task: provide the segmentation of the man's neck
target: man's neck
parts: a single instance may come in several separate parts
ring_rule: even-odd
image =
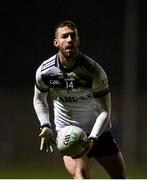
[[[77,61],[78,53],[75,57],[69,58],[65,58],[67,57],[61,56],[63,55],[59,53],[60,62],[62,65],[64,67],[68,69],[72,68],[76,63]]]

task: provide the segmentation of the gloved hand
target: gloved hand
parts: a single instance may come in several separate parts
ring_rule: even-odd
[[[52,145],[55,144],[53,133],[52,129],[48,127],[44,127],[42,128],[41,129],[41,134],[40,132],[39,137],[41,137],[41,141],[40,148],[41,152],[44,148],[45,152],[49,152],[50,149],[50,152],[53,152],[53,148]]]

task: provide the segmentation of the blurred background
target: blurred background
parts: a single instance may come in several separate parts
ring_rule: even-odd
[[[108,75],[112,96],[112,116],[113,132],[122,151],[125,159],[129,178],[147,178],[146,170],[147,158],[147,131],[147,82],[145,72],[145,68],[147,64],[147,46],[146,1],[132,0],[116,1],[118,0],[105,0],[101,1],[93,0],[89,1],[79,0],[32,0],[28,1],[22,0],[5,0],[0,3],[0,56],[1,60],[0,79],[0,117],[1,121],[0,138],[0,178],[61,178],[71,178],[64,169],[60,153],[55,149],[54,154],[47,154],[39,151],[40,139],[37,137],[41,129],[32,105],[33,91],[36,70],[42,62],[54,54],[56,50],[53,45],[54,31],[54,26],[62,20],[72,20],[77,24],[81,40],[80,50],[94,59],[104,68]],[[93,178],[108,178],[104,170],[91,159],[91,174]]]

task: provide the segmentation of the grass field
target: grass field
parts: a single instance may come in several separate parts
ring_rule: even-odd
[[[32,151],[29,155],[29,153],[23,154],[24,153],[19,153],[11,158],[7,159],[4,160],[6,161],[0,161],[0,179],[69,179],[71,178],[69,174],[67,172],[64,167],[63,162],[59,154],[55,153],[51,156],[50,154],[42,153],[38,152],[38,155],[32,153]],[[93,159],[92,160],[91,158],[89,168],[90,166],[90,174],[91,179],[109,179],[109,177],[103,168],[96,163]],[[138,167],[133,169],[127,169],[129,179],[147,179],[147,175],[146,164],[143,168],[140,164]]]
[[[26,166],[24,167],[14,167],[2,169],[1,167],[0,172],[0,179],[69,179],[71,178],[68,173],[67,173],[63,167],[59,168],[51,167],[53,168],[46,168],[48,167],[42,168],[37,167],[35,168],[30,166],[26,167]],[[136,169],[128,171],[129,179],[145,179],[147,178],[147,174],[146,169]],[[99,168],[97,169],[91,170],[91,178],[94,179],[109,179],[108,175],[107,175],[103,169]]]

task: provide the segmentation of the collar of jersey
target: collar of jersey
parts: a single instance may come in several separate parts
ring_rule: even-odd
[[[67,68],[62,65],[59,57],[59,54],[57,54],[57,66],[64,71],[69,72],[71,72],[78,66],[80,59],[81,54],[79,54],[79,57],[78,55],[77,60],[75,64],[73,64],[75,65],[70,68]]]

